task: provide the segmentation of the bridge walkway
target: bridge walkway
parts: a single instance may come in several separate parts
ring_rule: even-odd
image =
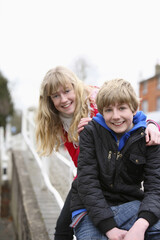
[[[51,193],[46,186],[46,185],[43,178],[38,166],[31,153],[29,151],[27,155],[26,156],[26,152],[22,152],[23,156],[30,178],[36,197],[42,216],[43,219],[49,236],[50,240],[53,240],[54,238],[54,233],[56,222],[60,212],[60,208],[57,202],[55,197]]]

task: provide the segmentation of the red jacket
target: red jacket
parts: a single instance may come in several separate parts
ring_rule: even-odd
[[[79,151],[79,146],[77,147],[75,147],[73,143],[68,141],[68,139],[64,144],[67,149],[69,154],[70,154],[71,157],[73,162],[74,162],[74,163],[77,168],[77,162],[79,153],[80,149]],[[93,93],[91,97],[90,103],[91,111],[90,116],[91,118],[97,114],[98,112],[97,107],[95,103],[95,98],[98,91],[98,89],[99,88],[95,87],[95,91],[93,91]]]

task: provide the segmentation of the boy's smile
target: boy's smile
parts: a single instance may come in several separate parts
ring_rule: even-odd
[[[135,113],[132,112],[128,104],[124,103],[122,104],[116,103],[115,105],[111,105],[107,107],[104,107],[103,112],[103,116],[106,123],[108,127],[116,133],[116,134],[121,135],[130,130],[133,128],[133,117]]]

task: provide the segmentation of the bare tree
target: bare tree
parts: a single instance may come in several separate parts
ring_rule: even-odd
[[[85,81],[88,75],[88,70],[90,66],[87,60],[83,57],[80,57],[76,59],[73,64],[72,67],[71,67],[74,72],[81,80]]]

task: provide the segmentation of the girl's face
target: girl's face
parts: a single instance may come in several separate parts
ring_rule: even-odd
[[[53,93],[52,92],[51,99],[55,107],[59,112],[69,115],[73,115],[73,114],[75,110],[76,104],[76,98],[73,86],[68,84],[65,87],[65,89],[61,84],[57,91]]]

